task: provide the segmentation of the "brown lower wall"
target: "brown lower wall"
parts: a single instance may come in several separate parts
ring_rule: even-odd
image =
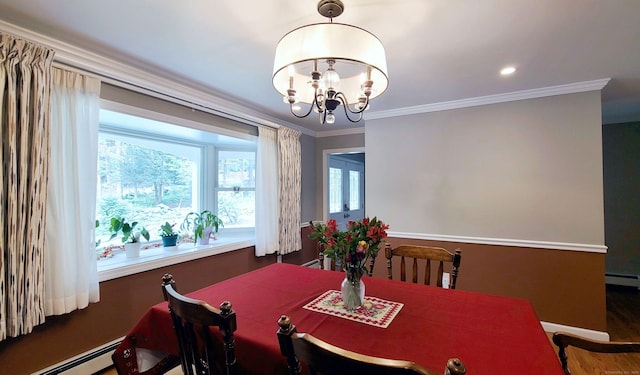
[[[124,336],[149,307],[163,300],[160,286],[163,273],[171,273],[176,281],[178,289],[184,294],[217,282],[276,262],[276,256],[254,257],[255,247],[243,249],[110,280],[100,283],[100,302],[91,304],[87,308],[59,316],[47,317],[45,323],[35,328],[31,334],[15,338],[10,338],[0,343],[0,374],[28,374],[50,366]],[[316,249],[312,249],[303,228],[303,250],[282,257],[284,262],[298,264],[302,264],[317,257]]]
[[[538,316],[541,321],[606,332],[605,254],[575,251],[460,243],[394,238],[388,238],[390,245],[417,244],[442,247],[451,251],[460,248],[462,252],[462,259],[456,289],[522,298],[531,301]],[[382,250],[376,262],[374,277],[387,277],[386,260]]]
[[[84,309],[61,316],[47,318],[45,323],[35,328],[33,333],[0,342],[0,374],[29,374],[124,336],[150,306],[161,301],[160,278],[166,272],[172,273],[181,292],[186,293],[216,282],[274,263],[277,258],[272,255],[258,258],[254,256],[254,247],[243,249],[107,281],[100,283],[101,301]],[[543,321],[606,332],[606,308],[604,270],[604,254],[570,251],[388,238],[392,245],[411,243],[438,246],[451,250],[461,248],[463,255],[457,289],[523,298],[531,301],[539,317]],[[317,258],[317,245],[308,239],[309,227],[302,228],[302,251],[283,256],[283,263],[302,264]],[[375,266],[374,277],[386,277],[386,263],[382,252]]]
[[[317,242],[313,241],[308,237],[311,232],[311,228],[308,226],[301,228],[301,237],[302,251],[296,252],[291,253],[284,256],[282,260],[284,263],[297,264],[304,264],[318,258],[318,249]]]

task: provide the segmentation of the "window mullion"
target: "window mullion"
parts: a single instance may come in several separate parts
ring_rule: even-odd
[[[217,179],[218,171],[218,165],[217,161],[218,155],[216,146],[211,145],[206,146],[206,167],[204,177],[205,184],[203,187],[204,196],[202,210],[206,209],[218,214],[214,211],[217,204],[216,200],[218,183]]]

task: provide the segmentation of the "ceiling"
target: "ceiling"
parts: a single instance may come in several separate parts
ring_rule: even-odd
[[[376,35],[385,45],[390,83],[386,92],[372,101],[364,119],[431,105],[611,78],[602,91],[603,122],[640,121],[640,0],[393,0],[343,0],[345,11],[336,21],[361,27]],[[271,84],[274,52],[279,39],[293,28],[327,20],[316,12],[317,0],[189,0],[120,0],[98,1],[74,0],[0,0],[0,20],[127,64],[223,98],[274,119],[319,132],[363,126],[362,122],[354,125],[339,116],[334,125],[320,125],[317,118],[295,119]],[[498,71],[507,64],[517,67],[516,73],[508,77],[501,76]]]

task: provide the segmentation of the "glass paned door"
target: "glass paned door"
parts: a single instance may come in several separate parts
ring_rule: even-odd
[[[329,170],[329,210],[330,214],[338,213],[342,213],[342,201],[343,187],[342,168],[331,167]]]
[[[329,162],[329,177],[328,181],[329,209],[329,219],[335,219],[339,229],[345,230],[348,221],[361,220],[364,215],[364,163],[342,159],[336,156],[331,156]]]

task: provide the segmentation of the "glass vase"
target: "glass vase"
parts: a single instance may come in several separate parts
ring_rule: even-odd
[[[364,283],[361,278],[354,278],[350,280],[347,276],[346,276],[341,285],[341,292],[344,305],[344,308],[349,311],[353,311],[363,305],[364,300],[365,292],[365,287]]]

